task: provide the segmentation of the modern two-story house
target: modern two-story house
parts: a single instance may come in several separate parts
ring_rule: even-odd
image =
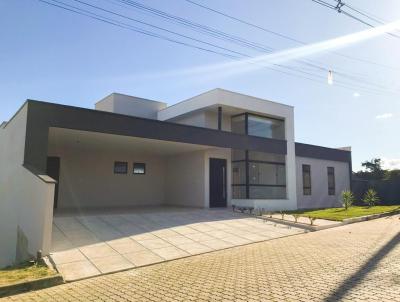
[[[273,210],[332,207],[340,206],[340,192],[350,188],[351,154],[350,149],[336,149],[297,143],[294,136],[294,109],[290,106],[220,89],[215,89],[171,106],[165,103],[114,93],[96,103],[93,110],[31,100],[26,101],[12,118],[0,126],[0,228],[1,266],[41,250],[46,254],[50,248],[53,211],[125,207],[169,205],[191,207],[226,207],[236,205]]]

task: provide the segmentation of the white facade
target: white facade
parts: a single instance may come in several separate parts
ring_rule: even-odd
[[[154,101],[132,96],[117,93],[113,93],[101,100],[95,104],[95,109],[98,110],[128,115],[139,117],[154,119],[157,119],[157,115],[159,111],[167,107],[167,104],[162,102]]]
[[[167,138],[151,139],[148,133],[141,136],[121,134],[96,129],[85,130],[85,123],[78,123],[82,128],[49,126],[38,135],[47,139],[47,149],[41,150],[42,159],[46,157],[60,157],[58,186],[48,175],[40,175],[30,168],[24,166],[26,155],[35,154],[36,150],[26,148],[27,134],[33,124],[28,123],[28,104],[24,105],[8,123],[2,123],[0,127],[0,256],[0,267],[33,256],[39,249],[46,255],[50,248],[55,188],[58,188],[57,210],[167,205],[210,208],[214,174],[210,172],[211,161],[223,161],[225,177],[222,182],[225,206],[234,205],[275,210],[340,206],[340,192],[350,187],[350,162],[339,155],[334,161],[328,155],[337,152],[350,152],[330,149],[324,155],[296,156],[296,146],[294,134],[294,109],[290,106],[220,89],[216,89],[171,106],[165,103],[114,93],[95,104],[96,110],[83,109],[90,119],[95,115],[107,120],[117,117],[120,129],[125,127],[121,120],[126,121],[128,115],[141,118],[137,119],[128,118],[128,122],[149,123],[149,119],[153,120],[149,131],[156,129],[160,132],[170,124],[179,124],[179,137],[194,133],[203,138],[201,142],[177,139],[172,133],[167,133]],[[286,171],[283,178],[286,195],[281,199],[235,199],[232,192],[233,156],[232,141],[241,140],[241,151],[246,150],[247,157],[252,149],[248,142],[256,142],[267,150],[270,144],[285,146],[287,150],[271,151],[272,156],[284,157],[279,164]],[[280,125],[284,124],[284,138],[267,139],[246,134],[233,133],[232,116],[243,115],[252,115],[279,120]],[[303,195],[302,164],[311,165],[312,195]],[[327,188],[327,166],[335,169],[335,195],[329,195]],[[278,178],[278,169],[263,171],[262,179],[267,182]],[[115,162],[127,162],[128,172],[119,176],[114,169]],[[133,163],[145,163],[146,173],[137,176],[133,173]],[[230,141],[229,145],[211,143],[205,133]],[[55,104],[50,111],[52,116],[56,110],[61,117],[65,106]],[[246,161],[247,189],[249,191],[249,161],[248,157]],[[75,113],[67,122],[76,121]],[[195,127],[214,129],[206,131]]]
[[[208,128],[217,129],[217,108],[221,106],[222,112],[222,131],[231,131],[231,116],[237,114],[245,112],[258,114],[283,119],[285,124],[285,139],[287,142],[286,167],[286,183],[287,199],[271,200],[253,200],[249,199],[241,200],[237,199],[231,202],[236,205],[249,206],[260,208],[268,208],[272,210],[283,209],[297,209],[296,180],[295,148],[294,131],[294,108],[290,106],[221,89],[215,89],[161,110],[158,114],[158,118],[162,120]]]

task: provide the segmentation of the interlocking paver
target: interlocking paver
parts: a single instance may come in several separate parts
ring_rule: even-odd
[[[7,298],[16,301],[308,301],[400,301],[400,223],[399,216],[375,220],[312,233],[303,234],[209,253],[85,280]]]

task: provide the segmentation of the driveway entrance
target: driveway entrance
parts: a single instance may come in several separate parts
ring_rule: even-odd
[[[106,273],[114,272],[161,262],[214,251],[232,247],[296,234],[304,232],[303,230],[263,221],[224,209],[198,209],[162,207],[154,208],[143,208],[112,210],[104,209],[89,213],[59,213],[55,215],[53,224],[52,251],[50,256],[56,267],[67,281],[76,280]]]

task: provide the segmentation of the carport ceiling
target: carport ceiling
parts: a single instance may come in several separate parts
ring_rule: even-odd
[[[61,149],[65,150],[72,149],[80,149],[94,151],[109,151],[134,152],[159,155],[160,156],[169,156],[177,154],[214,148],[216,147],[191,144],[141,138],[116,135],[101,133],[67,129],[63,128],[55,128],[51,127],[49,130],[49,142],[48,151],[51,153]]]

